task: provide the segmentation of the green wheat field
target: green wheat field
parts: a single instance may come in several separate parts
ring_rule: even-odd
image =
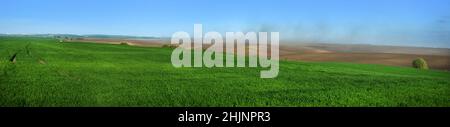
[[[421,70],[404,67],[395,67],[379,65],[321,62],[280,61],[280,73],[276,79],[260,79],[260,71],[268,68],[174,68],[171,63],[170,58],[173,49],[169,48],[147,47],[139,47],[124,45],[103,44],[74,42],[60,42],[56,39],[48,38],[18,37],[0,37],[0,107],[53,107],[57,106],[70,107],[101,107],[105,106],[122,107],[179,107],[183,106],[194,107],[248,107],[252,106],[261,107],[309,107],[313,106],[326,107],[346,106],[381,107],[416,107],[420,106],[433,107],[450,107],[450,75],[449,71]]]

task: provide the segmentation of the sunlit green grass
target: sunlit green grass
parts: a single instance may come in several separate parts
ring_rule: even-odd
[[[272,79],[259,79],[261,68],[173,68],[170,61],[171,48],[162,48],[135,47],[131,46],[88,43],[62,42],[48,38],[0,37],[0,106],[159,106],[223,106],[227,107],[238,106],[450,106],[450,73],[445,71],[425,70],[418,70],[410,68],[375,65],[340,63],[324,63],[281,61],[279,77]],[[15,64],[8,61],[14,53],[18,53]]]

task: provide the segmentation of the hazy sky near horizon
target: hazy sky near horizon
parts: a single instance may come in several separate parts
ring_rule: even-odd
[[[398,45],[434,47],[445,47],[450,48],[450,0],[273,0],[269,1],[257,0],[224,0],[218,1],[200,0],[75,0],[1,0],[0,33],[17,34],[36,34],[55,33],[78,34],[106,34],[169,37],[176,31],[184,31],[192,33],[194,24],[203,24],[203,31],[233,32],[244,31],[242,32],[255,31],[280,32],[280,38],[284,40],[295,40],[299,42],[359,43],[364,44]]]

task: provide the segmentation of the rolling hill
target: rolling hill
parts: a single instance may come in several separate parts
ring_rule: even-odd
[[[56,106],[153,106],[161,107],[198,106],[244,107],[251,106],[265,107],[270,106],[286,106],[290,107],[305,106],[321,106],[326,107],[333,106],[438,106],[450,106],[450,75],[449,71],[429,70],[420,70],[404,67],[396,67],[379,65],[330,62],[314,62],[280,61],[280,72],[278,77],[274,79],[259,79],[259,73],[262,68],[173,68],[170,61],[172,49],[168,48],[148,47],[138,47],[122,45],[87,43],[63,42],[50,38],[20,37],[0,37],[0,106],[23,106],[27,107]]]

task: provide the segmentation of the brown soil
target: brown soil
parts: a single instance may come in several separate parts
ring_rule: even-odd
[[[427,61],[430,68],[435,69],[446,70],[450,70],[450,57],[448,56],[421,55],[403,54],[379,53],[300,53],[296,54],[281,54],[279,58],[292,60],[311,61],[323,61],[346,62],[358,63],[371,64],[379,64],[386,65],[401,66],[412,67],[412,61],[417,58],[423,58]]]
[[[369,64],[379,64],[386,65],[399,66],[412,67],[412,61],[415,59],[420,57],[425,59],[428,63],[429,67],[433,69],[446,70],[450,70],[450,49],[438,48],[430,48],[410,47],[388,46],[359,45],[341,44],[318,44],[311,43],[307,44],[287,44],[280,47],[280,58],[283,59],[295,60],[308,61],[319,61],[342,62],[360,63]]]

